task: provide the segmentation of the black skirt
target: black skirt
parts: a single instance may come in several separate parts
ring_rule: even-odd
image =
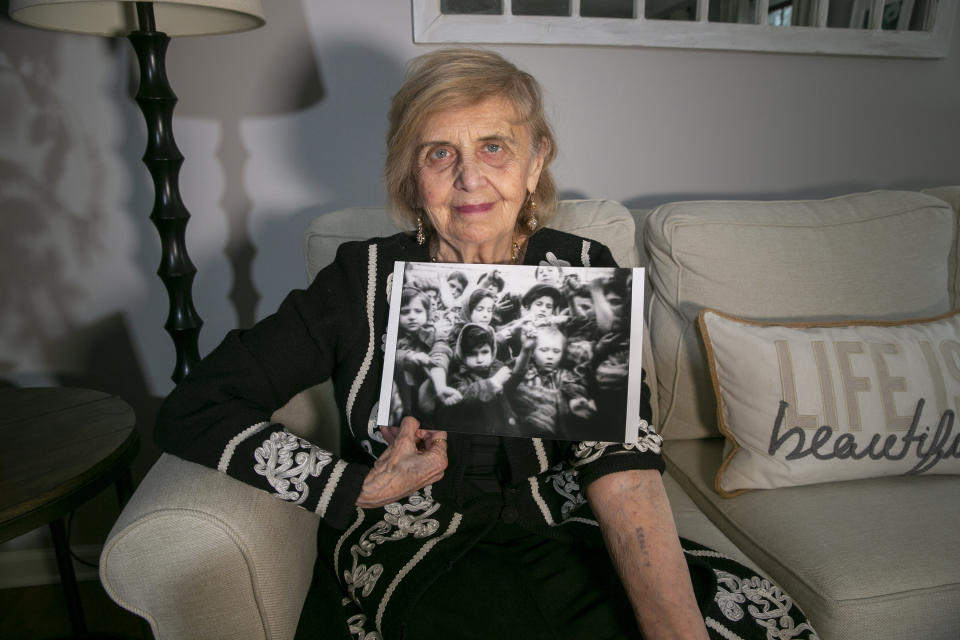
[[[466,501],[489,503],[500,512],[483,535],[423,584],[420,598],[403,614],[402,635],[403,640],[523,638],[527,640],[616,640],[641,637],[630,602],[605,547],[600,541],[558,539],[531,532],[516,523],[516,513],[502,500],[505,454],[498,438],[474,437],[471,461],[467,468],[464,486]],[[780,589],[745,566],[693,542],[681,539],[697,602],[712,639],[765,640],[788,628],[788,638],[811,640],[817,637],[799,610]],[[319,639],[400,640],[394,637],[381,638],[372,619],[347,599],[325,558],[330,554],[320,553],[295,640]]]

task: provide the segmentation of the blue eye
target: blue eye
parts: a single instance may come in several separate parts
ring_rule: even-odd
[[[445,146],[438,146],[429,150],[423,162],[427,166],[438,168],[446,167],[455,157],[455,151],[449,147]]]
[[[501,146],[495,143],[489,143],[485,146],[485,150],[490,153],[495,153],[499,152],[502,148]]]

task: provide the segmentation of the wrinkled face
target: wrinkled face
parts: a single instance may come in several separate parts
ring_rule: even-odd
[[[494,307],[494,300],[489,297],[484,297],[476,304],[470,316],[470,321],[483,326],[489,326],[492,320]]]
[[[484,344],[470,353],[464,355],[464,364],[470,371],[483,373],[489,368],[493,361],[493,352],[490,345]]]
[[[543,332],[538,336],[536,345],[534,349],[533,356],[534,363],[538,369],[545,372],[549,372],[555,370],[559,364],[563,354],[564,342],[562,335],[556,332]]]
[[[405,305],[401,307],[399,317],[399,328],[404,331],[411,333],[415,332],[421,328],[427,321],[428,314],[421,298],[413,298]]]
[[[553,315],[555,307],[554,298],[548,295],[544,295],[532,300],[529,306],[525,308],[527,318],[534,319],[545,318]]]
[[[594,317],[594,307],[592,299],[588,297],[583,297],[575,296],[573,299],[573,303],[580,315],[588,317]]]
[[[497,96],[468,107],[439,112],[428,118],[421,134],[417,150],[418,184],[420,203],[441,239],[457,248],[511,241],[519,212],[530,192],[534,191],[538,182],[546,150],[535,151],[526,127],[518,123],[518,114],[510,101]]]

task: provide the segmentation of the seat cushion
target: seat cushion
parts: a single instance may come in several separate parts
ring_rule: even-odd
[[[663,448],[669,473],[718,528],[770,575],[805,612],[823,639],[869,638],[873,640],[913,638],[955,640],[960,624],[960,545],[956,545],[960,522],[960,478],[949,476],[891,477],[755,491],[730,499],[717,496],[712,483],[722,455],[723,439],[668,441]]]
[[[650,261],[649,277],[652,287],[649,321],[659,386],[662,434],[669,439],[719,436],[716,426],[716,405],[702,344],[695,328],[697,313],[704,307],[755,320],[796,320],[801,321],[866,319],[898,320],[939,315],[956,306],[957,214],[944,200],[916,192],[880,191],[817,201],[745,202],[726,201],[674,203],[661,206],[649,215],[643,235]]]

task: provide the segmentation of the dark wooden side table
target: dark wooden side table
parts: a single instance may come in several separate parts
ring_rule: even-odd
[[[0,542],[16,537],[45,524],[50,526],[69,615],[74,633],[82,636],[87,632],[66,535],[65,516],[112,484],[116,484],[121,505],[133,494],[130,467],[139,447],[135,416],[132,408],[119,398],[99,391],[67,388],[0,388]]]

